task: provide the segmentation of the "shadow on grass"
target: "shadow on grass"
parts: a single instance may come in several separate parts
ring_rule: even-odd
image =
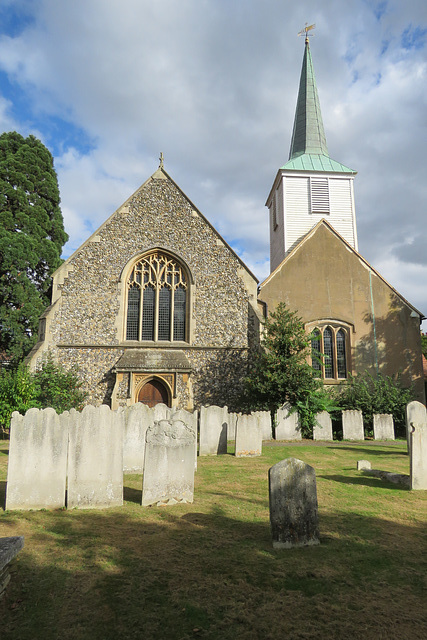
[[[2,450],[4,449],[0,450],[0,454],[2,454],[8,456],[9,454],[9,450]]]
[[[137,489],[123,485],[123,500],[129,502],[135,503],[141,505],[142,501],[142,489]]]
[[[0,481],[0,509],[5,509],[6,494],[6,490],[7,482],[5,481]]]
[[[369,477],[365,476],[361,477],[355,477],[336,475],[318,475],[319,478],[352,485],[362,485],[377,488],[385,488],[400,491],[407,491],[410,489],[403,485],[395,484],[377,477]]]
[[[326,447],[329,449],[334,449],[348,451],[359,451],[360,453],[378,456],[390,455],[399,455],[406,456],[408,455],[407,451],[399,451],[395,449],[396,445],[389,445],[383,444],[370,447],[366,447],[355,444],[356,445],[350,446],[343,445],[338,447],[333,445]],[[379,445],[381,447],[385,447],[389,446],[391,448],[386,451],[378,449]]]

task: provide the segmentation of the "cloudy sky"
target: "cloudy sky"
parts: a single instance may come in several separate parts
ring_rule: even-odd
[[[330,157],[358,171],[355,183],[359,252],[409,301],[427,316],[427,152],[427,0],[218,0],[0,0],[0,131],[18,130],[22,135],[35,134],[52,151],[58,175],[65,226],[70,238],[63,255],[67,258],[121,203],[157,169],[160,150],[164,153],[166,171],[234,248],[261,281],[269,273],[268,218],[265,202],[278,168],[287,162],[305,39],[296,36],[306,23],[316,23],[311,48]]]

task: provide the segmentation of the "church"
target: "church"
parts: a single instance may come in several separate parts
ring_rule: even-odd
[[[259,287],[256,277],[167,173],[161,159],[159,169],[76,251],[53,274],[52,303],[40,319],[39,339],[28,359],[33,369],[47,351],[64,366],[76,365],[85,383],[89,404],[108,404],[114,409],[141,401],[151,406],[159,402],[189,410],[214,403],[237,411],[250,352],[258,346],[263,315],[283,301],[301,317],[307,332],[313,332],[313,365],[326,384],[336,384],[359,372],[402,373],[402,383],[415,385],[418,400],[425,401],[420,338],[421,313],[394,290],[358,253],[353,184],[356,172],[329,157],[322,121],[308,37],[306,41],[289,161],[279,169],[266,203],[269,210],[271,273]]]

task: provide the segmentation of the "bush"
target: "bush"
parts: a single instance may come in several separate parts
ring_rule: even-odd
[[[87,394],[81,390],[82,384],[76,369],[67,370],[55,362],[49,354],[39,368],[31,374],[22,362],[15,368],[0,370],[0,432],[3,437],[8,435],[11,416],[14,411],[24,414],[30,408],[42,408],[53,407],[59,414],[72,408],[80,410],[83,406]]]
[[[338,389],[334,391],[333,396],[337,405],[343,410],[362,410],[364,418],[365,435],[373,435],[373,413],[389,413],[393,415],[396,435],[404,438],[406,434],[406,424],[405,409],[408,402],[414,400],[415,396],[413,388],[407,388],[402,386],[400,374],[394,377],[381,375],[373,376],[367,373],[349,377],[348,382],[341,384]]]

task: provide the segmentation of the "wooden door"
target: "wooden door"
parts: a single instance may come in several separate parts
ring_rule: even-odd
[[[144,403],[150,407],[154,407],[157,403],[163,403],[169,406],[169,402],[168,393],[166,387],[160,380],[154,379],[148,382],[143,386],[139,392],[138,397],[138,402]]]

